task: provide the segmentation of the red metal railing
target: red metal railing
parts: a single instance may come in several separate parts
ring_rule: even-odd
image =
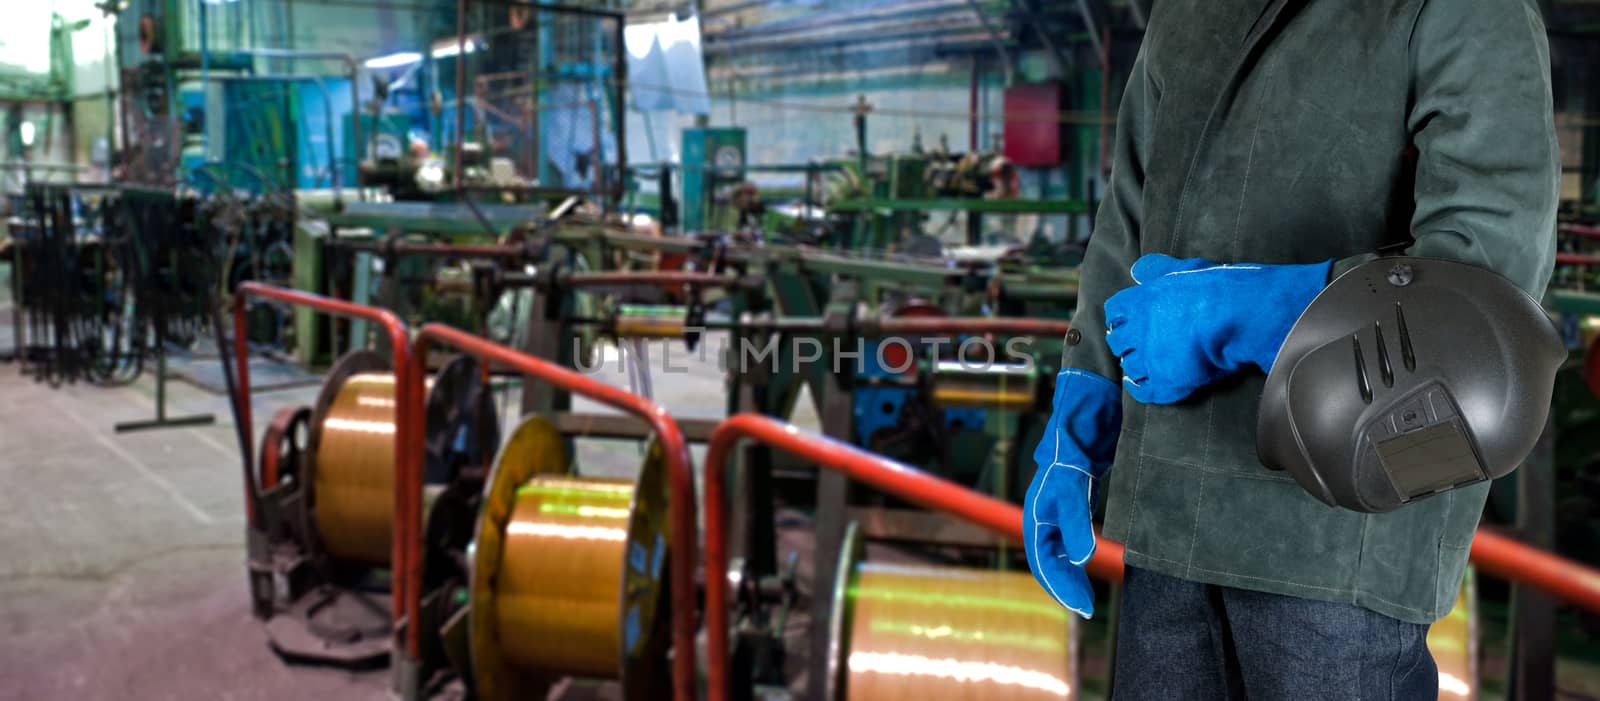
[[[727,562],[723,486],[725,470],[734,445],[748,437],[815,463],[818,467],[839,471],[858,481],[930,509],[947,512],[1021,543],[1022,512],[1019,507],[830,438],[802,432],[791,425],[760,414],[746,413],[728,418],[715,429],[709,442],[704,474],[706,546],[706,613],[709,699],[723,701],[727,698],[728,622]],[[1123,547],[1114,541],[1098,538],[1098,550],[1087,566],[1090,574],[1099,578],[1121,580]]]
[[[728,418],[712,433],[705,465],[706,590],[709,688],[710,701],[724,701],[727,697],[727,563],[723,492],[724,472],[735,445],[742,439],[750,438],[790,453],[924,507],[949,513],[1019,542],[1022,538],[1022,513],[1018,507],[833,439],[806,433],[789,424],[762,415],[746,413]],[[1531,585],[1589,610],[1600,612],[1600,571],[1482,529],[1475,536],[1471,551],[1471,561],[1485,573]],[[1098,548],[1087,567],[1090,576],[1120,582],[1123,572],[1123,545],[1097,536]]]
[[[1484,572],[1510,581],[1528,584],[1569,602],[1594,612],[1600,612],[1600,571],[1540,549],[1526,545],[1486,529],[1478,529],[1473,541],[1470,555],[1472,563]]]
[[[406,391],[406,383],[412,380],[412,366],[408,334],[404,323],[391,311],[255,282],[243,282],[235,293],[232,310],[234,326],[233,341],[239,392],[238,418],[249,441],[254,439],[248,356],[246,305],[250,298],[270,299],[290,305],[310,308],[332,316],[376,322],[388,334],[398,396],[410,396]],[[399,401],[396,408],[395,455],[399,466],[421,461],[421,441],[409,441],[407,413],[414,411],[420,418],[420,402]],[[395,572],[404,572],[413,549],[404,537],[412,520],[404,517],[404,493],[397,478],[395,502],[396,525],[391,548],[391,561]],[[255,470],[251,465],[253,451],[247,446],[244,451],[246,502],[249,518],[253,525],[256,520],[254,505],[257,488]],[[393,624],[399,626],[402,620],[405,582],[395,577],[391,613]],[[414,660],[418,650],[414,645],[409,651]],[[417,451],[415,456],[409,455],[412,448]],[[417,627],[410,626],[414,634]]]
[[[530,257],[530,248],[524,245],[504,244],[477,244],[394,242],[338,239],[334,246],[345,249],[383,254],[392,253],[402,256],[413,256],[521,259]]]
[[[1600,265],[1600,255],[1571,253],[1556,253],[1555,263],[1562,265]]]
[[[433,343],[451,347],[490,363],[499,363],[530,376],[636,416],[649,423],[665,451],[669,484],[670,536],[674,698],[678,701],[692,701],[695,687],[695,630],[696,592],[694,576],[697,531],[693,474],[686,440],[676,421],[658,404],[579,373],[436,322],[423,327],[411,347],[411,358],[426,358]],[[408,413],[414,451],[407,453],[411,461],[405,464],[403,481],[407,514],[420,511],[422,496],[424,413],[419,410]],[[418,620],[422,571],[419,558],[407,561],[405,610],[412,621]],[[422,407],[423,363],[415,363],[409,387],[412,406]],[[410,626],[408,644],[414,652],[418,641],[416,626]]]
[[[885,336],[929,334],[959,334],[982,335],[986,334],[1032,336],[1063,336],[1070,330],[1070,322],[1063,320],[1028,318],[958,317],[898,317],[881,319],[871,323],[877,332]]]
[[[1600,238],[1600,227],[1577,224],[1566,223],[1558,225],[1558,233],[1590,238]]]
[[[614,272],[574,272],[561,275],[560,284],[567,287],[627,286],[642,287],[672,287],[684,285],[691,285],[703,287],[728,286],[739,284],[741,278],[713,273],[674,271],[618,271]]]

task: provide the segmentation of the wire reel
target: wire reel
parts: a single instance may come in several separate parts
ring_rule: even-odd
[[[314,407],[281,412],[262,443],[262,486],[253,505],[261,527],[251,531],[251,587],[257,615],[265,620],[271,645],[285,658],[356,667],[376,666],[388,658],[392,632],[382,586],[368,578],[372,571],[391,566],[396,473],[395,437],[398,390],[388,359],[367,349],[343,355],[328,373]],[[451,360],[427,382],[426,410],[428,419],[424,497],[426,564],[434,585],[467,578],[456,557],[437,557],[440,549],[462,551],[471,531],[484,471],[481,447],[498,444],[498,418],[476,360],[463,356]],[[306,437],[303,443],[296,438],[303,425]]]
[[[305,530],[321,551],[335,560],[381,566],[390,563],[396,462],[394,442],[398,390],[387,358],[369,350],[357,350],[342,356],[329,372],[315,402],[307,450],[310,458],[306,471],[310,488],[305,513],[310,522]]]
[[[675,340],[685,338],[688,313],[688,308],[679,306],[621,305],[613,313],[608,325],[608,333],[617,338],[664,339]]]
[[[394,440],[398,390],[388,360],[373,351],[359,350],[344,355],[329,372],[315,404],[308,441],[310,491],[306,513],[313,522],[307,529],[330,558],[343,562],[387,567],[391,554],[396,463]],[[440,371],[426,380],[426,410],[428,433],[424,441],[426,457],[424,514],[428,514],[443,491],[469,468],[483,465],[483,447],[498,443],[498,428],[492,399],[481,380],[478,362],[462,355],[448,362]]]
[[[828,684],[823,697],[827,701],[855,699],[924,701],[932,698],[977,701],[1004,699],[1038,701],[1078,699],[1077,637],[1074,617],[1048,597],[1029,574],[942,566],[904,566],[865,562],[865,545],[856,522],[847,528],[834,584]]]
[[[975,409],[1020,412],[1027,411],[1037,405],[1038,379],[1036,369],[1019,363],[1003,363],[965,364],[959,361],[940,361],[934,365],[929,377],[930,399],[934,406],[946,409]]]
[[[472,553],[468,619],[471,669],[463,675],[479,698],[489,701],[542,697],[554,682],[566,676],[620,680],[627,699],[657,698],[668,685],[669,593],[664,583],[668,557],[667,498],[664,457],[659,444],[652,444],[636,481],[571,476],[565,439],[546,418],[531,415],[514,430],[497,457],[485,491]]]

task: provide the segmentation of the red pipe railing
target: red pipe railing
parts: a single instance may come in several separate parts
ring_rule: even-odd
[[[706,591],[710,700],[723,701],[727,698],[727,565],[722,478],[733,448],[743,438],[753,439],[840,472],[880,490],[928,508],[949,513],[1021,543],[1023,518],[1019,507],[830,438],[801,432],[794,426],[762,415],[746,413],[727,418],[711,435],[705,465]],[[1480,528],[1472,544],[1470,559],[1483,572],[1515,582],[1525,583],[1588,610],[1600,612],[1600,571]],[[1120,582],[1123,572],[1123,545],[1097,535],[1098,550],[1086,566],[1090,576]]]
[[[670,573],[673,643],[673,695],[676,701],[692,701],[696,679],[695,654],[695,631],[696,591],[694,577],[697,526],[692,466],[686,440],[676,421],[659,404],[568,369],[442,324],[433,323],[423,326],[411,347],[411,358],[426,358],[433,343],[449,346],[490,363],[500,363],[526,375],[533,376],[569,392],[584,396],[648,421],[664,449],[670,489]],[[408,414],[414,451],[407,453],[411,461],[404,464],[407,510],[421,511],[422,439],[425,429],[424,411],[413,411]],[[405,609],[412,621],[418,620],[422,571],[419,558],[408,560]],[[423,363],[412,364],[414,376],[408,385],[413,406],[422,407]],[[410,626],[408,644],[415,650],[418,628]]]
[[[310,308],[332,316],[373,321],[385,330],[389,337],[397,396],[411,396],[406,391],[406,383],[412,380],[412,366],[408,334],[404,323],[391,311],[255,282],[240,283],[232,300],[234,356],[239,392],[238,418],[249,441],[254,439],[248,355],[246,307],[249,298],[264,298],[295,306]],[[391,549],[391,562],[395,572],[405,571],[412,548],[408,526],[416,519],[407,517],[405,493],[397,477],[395,503],[395,525]],[[401,401],[396,406],[395,455],[398,466],[421,461],[420,441],[408,441],[408,413],[422,403]],[[250,446],[245,446],[244,454],[246,501],[249,520],[256,524],[255,503],[257,487]],[[405,583],[395,576],[391,609],[392,623],[398,627],[402,623]],[[414,645],[408,650],[414,659],[418,653]],[[417,452],[413,457],[409,452],[414,446]],[[414,635],[417,626],[408,626]]]
[[[613,272],[573,272],[562,275],[559,280],[561,285],[567,287],[619,286],[668,286],[691,285],[704,287],[711,286],[729,286],[740,284],[742,278],[714,273],[675,271],[617,271]]]
[[[963,317],[901,317],[881,319],[864,324],[883,336],[929,334],[963,334],[980,335],[984,334],[1034,336],[1064,336],[1070,330],[1070,322],[1063,320],[1026,318]]]
[[[1593,612],[1600,612],[1600,571],[1540,549],[1516,541],[1508,537],[1480,528],[1473,539],[1470,555],[1472,563],[1483,571],[1509,581],[1529,584],[1554,596]]]
[[[1565,223],[1558,226],[1558,231],[1563,234],[1568,234],[1576,236],[1591,238],[1600,238],[1600,227],[1578,224]]]
[[[409,242],[387,243],[381,241],[337,239],[333,245],[342,249],[383,254],[392,253],[402,256],[459,257],[514,259],[530,258],[530,248],[522,245],[500,244],[473,244],[413,243]]]
[[[1562,265],[1600,265],[1600,255],[1588,254],[1566,253],[1556,253],[1555,263]]]
[[[727,562],[723,490],[724,474],[733,446],[747,437],[844,474],[856,480],[926,508],[950,513],[1017,542],[1022,542],[1022,513],[1019,507],[847,444],[826,437],[800,432],[796,427],[763,415],[747,413],[728,418],[715,429],[709,442],[704,474],[706,546],[706,613],[709,698],[713,701],[727,700],[728,621]],[[1097,536],[1098,549],[1086,567],[1091,575],[1104,579],[1121,580],[1123,545]]]

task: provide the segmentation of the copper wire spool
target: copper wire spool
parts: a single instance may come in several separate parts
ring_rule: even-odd
[[[673,339],[683,338],[686,333],[687,310],[683,307],[663,306],[641,306],[627,305],[618,310],[612,320],[611,329],[613,335],[618,338],[640,338]]]
[[[1037,371],[1019,364],[1006,364],[996,363],[987,365],[972,363],[965,366],[955,361],[943,361],[936,365],[931,377],[932,403],[939,408],[965,408],[1021,412],[1034,407],[1037,388]]]
[[[831,701],[862,699],[878,701],[945,699],[979,701],[998,699],[1033,701],[1077,699],[1075,620],[1049,597],[1027,572],[1008,572],[951,567],[886,565],[862,561],[863,548],[856,525],[851,523],[842,552],[835,594],[830,685],[825,697]]]
[[[310,441],[315,530],[325,551],[339,560],[384,566],[390,561],[394,495],[396,384],[386,358],[369,351],[355,351],[340,358],[329,372],[315,405]]]
[[[396,420],[396,382],[386,358],[362,349],[343,356],[329,372],[315,405],[309,442],[314,528],[323,549],[337,561],[387,567],[391,558],[395,473],[394,435]]]
[[[469,623],[474,691],[486,701],[543,697],[550,684],[564,676],[621,680],[627,699],[657,698],[666,685],[667,603],[664,583],[667,564],[667,517],[663,459],[659,445],[652,445],[637,481],[567,476],[568,454],[564,439],[548,421],[535,415],[522,422],[503,447],[486,490],[473,552]]]

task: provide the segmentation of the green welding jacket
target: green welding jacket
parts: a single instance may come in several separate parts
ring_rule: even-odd
[[[1559,172],[1547,40],[1541,16],[1533,0],[1156,0],[1119,109],[1110,180],[1082,266],[1077,309],[1063,364],[1120,379],[1118,360],[1106,349],[1103,302],[1132,283],[1128,268],[1140,255],[1156,253],[1226,262],[1309,263],[1335,259],[1335,275],[1384,251],[1456,259],[1496,271],[1541,298],[1553,269]],[[1256,410],[1265,375],[1250,371],[1212,385],[1176,405],[1144,405],[1124,397],[1124,421],[1108,486],[1106,534],[1126,544],[1126,564],[1193,581],[1358,605],[1409,622],[1432,623],[1452,608],[1488,486],[1459,489],[1383,514],[1362,514],[1327,506],[1305,493],[1287,474],[1266,470],[1256,454]]]

